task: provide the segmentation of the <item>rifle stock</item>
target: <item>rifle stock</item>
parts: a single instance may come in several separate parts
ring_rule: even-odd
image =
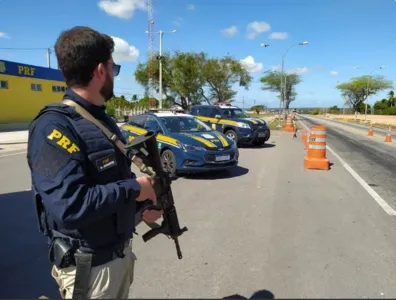
[[[137,137],[125,146],[128,155],[139,168],[143,172],[154,178],[154,183],[153,187],[157,197],[157,204],[155,207],[151,201],[145,201],[138,209],[137,215],[135,217],[135,225],[140,222],[142,212],[146,209],[152,209],[163,210],[163,220],[161,225],[155,224],[148,224],[152,229],[147,232],[142,236],[145,243],[159,234],[163,234],[174,240],[178,258],[182,260],[182,255],[178,239],[178,237],[188,230],[187,227],[180,228],[171,187],[172,178],[163,170],[155,133],[150,131],[145,135],[141,135]]]

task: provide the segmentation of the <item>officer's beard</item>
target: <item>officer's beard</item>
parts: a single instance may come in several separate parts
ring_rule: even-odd
[[[109,74],[108,76],[107,74],[105,82],[100,91],[101,96],[104,98],[105,102],[109,101],[114,95],[114,82],[111,78]]]

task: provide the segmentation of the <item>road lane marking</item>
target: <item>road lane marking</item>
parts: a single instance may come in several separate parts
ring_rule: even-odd
[[[26,154],[27,153],[25,150],[24,152],[10,153],[11,154],[0,155],[0,158],[5,157],[17,155],[22,154]]]
[[[370,187],[368,183],[355,171],[331,148],[327,145],[326,144],[326,148],[339,160],[341,164],[352,176],[367,192],[378,204],[388,215],[392,216],[396,216],[396,212],[378,193],[374,191],[374,189]],[[310,130],[306,124],[303,121],[299,120],[300,123],[308,130]]]

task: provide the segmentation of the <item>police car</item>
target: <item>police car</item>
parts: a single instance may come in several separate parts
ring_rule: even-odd
[[[238,165],[239,152],[235,142],[222,134],[213,130],[204,123],[192,116],[187,114],[161,110],[156,112],[148,112],[132,117],[130,121],[120,126],[121,131],[127,141],[131,141],[138,135],[144,134],[148,131],[157,132],[156,136],[164,170],[174,175],[181,173],[187,173],[217,170],[223,170],[235,167]]]
[[[215,130],[225,134],[228,137],[232,139],[238,144],[249,143],[247,144],[262,145],[270,138],[270,130],[264,119],[250,117],[245,111],[238,107],[227,104],[216,104],[214,105],[197,105],[192,107],[190,111],[191,115],[195,116],[200,120],[204,122]]]

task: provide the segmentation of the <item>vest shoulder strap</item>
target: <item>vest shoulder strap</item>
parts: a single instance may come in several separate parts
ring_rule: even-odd
[[[62,102],[63,104],[74,107],[75,111],[79,114],[84,118],[91,122],[99,128],[106,136],[106,137],[118,147],[123,154],[125,150],[125,146],[123,142],[119,139],[117,135],[113,133],[105,126],[99,121],[95,118],[86,110],[81,106],[75,102],[71,100],[65,98]]]

